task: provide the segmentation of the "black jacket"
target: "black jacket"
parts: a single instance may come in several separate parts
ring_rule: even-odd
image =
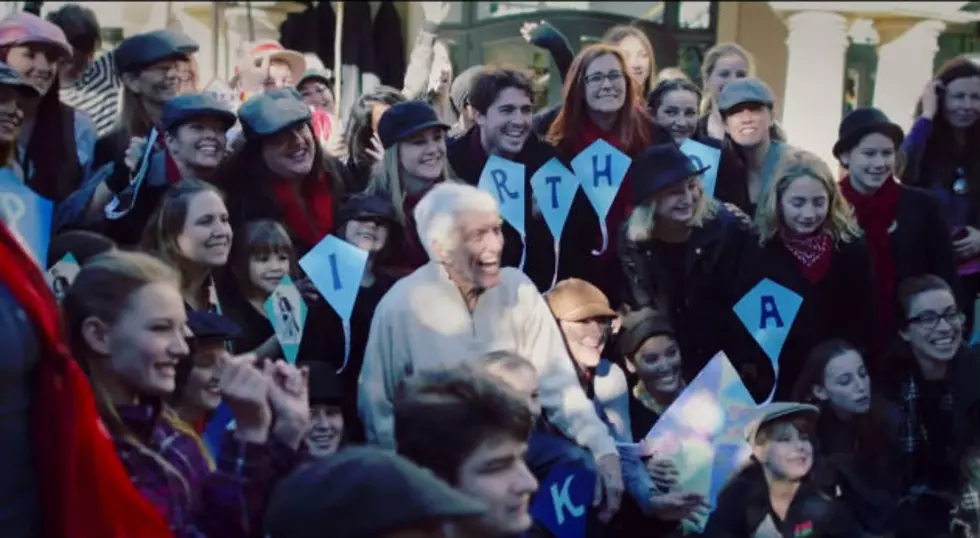
[[[941,277],[953,288],[960,305],[972,305],[972,299],[963,295],[952,246],[952,241],[944,220],[942,206],[934,195],[922,189],[899,185],[900,192],[894,230],[890,235],[890,244],[896,271],[896,285],[907,278],[931,274]]]
[[[683,356],[684,379],[691,380],[716,353],[729,347],[731,328],[737,321],[731,310],[736,298],[731,293],[734,275],[744,248],[751,239],[750,233],[737,217],[723,207],[719,206],[717,216],[706,221],[702,227],[694,228],[685,249],[683,282],[675,282],[662,251],[664,245],[656,241],[632,242],[626,236],[626,224],[620,229],[619,258],[625,277],[625,294],[622,301],[632,310],[649,306],[670,314]],[[684,297],[684,302],[679,304],[671,300],[671,295]],[[729,359],[737,362],[740,357],[729,352]]]
[[[841,338],[863,350],[871,349],[876,326],[876,306],[872,264],[869,251],[862,238],[835,246],[827,273],[818,283],[813,284],[804,277],[796,259],[778,237],[760,246],[755,236],[742,259],[735,285],[738,300],[753,289],[761,281],[767,278],[799,295],[803,299],[779,357],[779,377],[774,400],[785,401],[791,398],[794,385],[811,350],[818,344],[833,338]],[[755,382],[772,389],[772,372],[768,358],[742,323],[738,321],[738,349],[741,356],[757,356],[756,363],[764,362],[767,366]]]
[[[526,257],[524,271],[542,292],[550,288],[555,269],[554,250],[554,241],[544,219],[536,209],[530,180],[534,173],[554,156],[553,148],[532,134],[514,161],[525,165],[524,187],[525,191],[525,209]],[[447,144],[447,156],[453,171],[460,180],[477,187],[482,172],[489,158],[481,146],[479,126],[474,126],[463,135],[449,140]],[[506,266],[519,267],[524,246],[518,232],[508,224],[504,225],[504,247],[502,263]]]
[[[768,488],[761,464],[753,461],[731,478],[719,495],[714,512],[710,516],[702,534],[703,538],[747,538],[752,536],[771,511]],[[820,476],[824,472],[818,468],[805,478],[789,507],[785,519],[779,527],[782,538],[796,538],[800,536],[811,538],[862,538],[865,532],[843,504],[826,491],[827,486]]]
[[[373,21],[373,42],[377,73],[382,84],[394,87],[400,87],[403,81],[406,68],[406,56],[402,26],[402,22],[393,2],[389,1],[382,1]]]

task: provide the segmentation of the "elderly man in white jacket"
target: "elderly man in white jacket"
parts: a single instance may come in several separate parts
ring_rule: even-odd
[[[392,398],[402,379],[418,370],[458,364],[499,349],[514,352],[531,360],[540,374],[540,400],[548,420],[578,444],[594,454],[606,502],[600,517],[605,520],[617,512],[623,487],[616,445],[579,383],[559,329],[549,309],[533,282],[518,269],[500,266],[503,241],[498,203],[492,195],[466,184],[443,183],[433,188],[417,205],[414,214],[419,237],[431,261],[394,285],[379,303],[373,319],[359,381],[358,402],[368,442],[394,448]]]

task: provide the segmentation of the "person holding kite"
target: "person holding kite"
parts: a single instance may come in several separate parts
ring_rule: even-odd
[[[494,195],[504,204],[518,204],[517,212],[523,215],[523,230],[517,230],[511,222],[505,225],[505,249],[502,262],[507,266],[522,267],[542,292],[551,286],[555,263],[553,255],[553,240],[535,199],[530,179],[554,154],[554,149],[531,131],[531,121],[533,92],[531,79],[525,74],[514,69],[499,68],[486,70],[475,77],[469,96],[469,105],[475,116],[476,124],[464,134],[447,142],[448,159],[454,173],[459,179],[477,187],[486,174],[491,175]],[[494,168],[490,160],[492,156],[520,165]],[[563,252],[574,253],[576,249],[568,248]],[[523,197],[519,196],[517,189],[524,189]]]
[[[752,536],[790,536],[816,538],[860,538],[869,536],[853,517],[845,504],[831,492],[825,491],[824,470],[815,459],[813,429],[820,410],[813,405],[787,402],[764,405],[745,429],[746,439],[753,452],[750,461],[730,479],[720,494],[714,512],[710,515],[702,534],[702,538],[740,538]]]
[[[738,269],[734,290],[742,299],[738,304],[756,307],[753,315],[739,313],[747,330],[737,332],[737,337],[745,343],[740,348],[744,356],[759,355],[756,350],[765,350],[775,376],[775,401],[789,399],[809,351],[819,343],[832,338],[842,338],[863,350],[871,349],[876,325],[875,286],[870,253],[855,219],[829,167],[816,155],[800,150],[789,150],[782,159],[755,215],[756,240],[750,242]],[[776,330],[785,335],[781,346],[767,347],[769,337],[756,330]],[[780,292],[759,291],[772,282]],[[755,342],[746,339],[751,335]]]
[[[703,193],[700,175],[706,170],[700,169],[672,143],[651,147],[637,159],[637,171],[643,171],[634,187],[633,198],[636,206],[621,229],[619,258],[626,281],[623,300],[632,311],[649,306],[669,317],[676,331],[676,339],[684,356],[683,379],[693,379],[715,354],[729,345],[730,326],[735,320],[728,310],[737,298],[730,293],[742,251],[750,241],[750,233],[738,218],[722,205]],[[743,373],[751,371],[746,363],[742,369]]]
[[[587,249],[601,245],[600,250],[575,256],[578,262],[564,269],[558,278],[577,277],[596,284],[618,307],[622,282],[616,260],[616,231],[627,218],[633,205],[632,193],[634,177],[643,168],[630,166],[630,159],[638,158],[652,142],[654,124],[645,107],[639,86],[629,75],[629,70],[620,48],[606,44],[596,44],[584,48],[573,61],[563,91],[564,105],[549,130],[546,139],[555,147],[560,160],[571,162],[584,191],[577,195],[568,218],[570,223],[581,223],[570,227],[569,234]],[[596,237],[596,230],[602,231],[602,238]],[[585,160],[577,167],[576,160]],[[610,233],[611,240],[605,240]]]

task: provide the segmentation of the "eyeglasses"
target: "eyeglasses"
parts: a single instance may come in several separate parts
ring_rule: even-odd
[[[615,84],[624,79],[624,72],[617,70],[606,73],[595,73],[585,76],[584,79],[587,85],[592,86],[600,86],[604,80],[609,80],[610,84]]]
[[[945,310],[942,314],[932,311],[926,311],[908,319],[909,323],[915,323],[926,329],[934,329],[938,326],[940,319],[945,320],[950,326],[958,326],[964,322],[965,316],[958,310],[953,308]]]

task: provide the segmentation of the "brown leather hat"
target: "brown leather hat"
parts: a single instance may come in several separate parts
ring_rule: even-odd
[[[589,282],[575,278],[570,278],[560,282],[553,288],[546,293],[545,297],[551,310],[556,319],[564,321],[581,321],[593,318],[614,318],[618,315],[611,307],[608,299],[601,290]]]

